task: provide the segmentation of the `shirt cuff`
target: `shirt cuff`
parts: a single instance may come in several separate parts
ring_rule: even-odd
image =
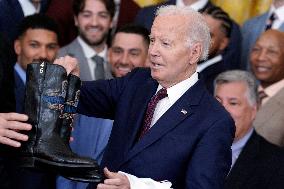
[[[130,188],[133,189],[138,189],[136,188],[143,189],[170,189],[172,185],[172,183],[166,180],[162,181],[156,181],[150,178],[139,178],[133,175],[120,171],[119,172],[119,173],[124,174],[128,179],[130,184]]]

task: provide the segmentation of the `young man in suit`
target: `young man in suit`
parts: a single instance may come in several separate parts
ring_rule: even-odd
[[[249,61],[250,52],[257,39],[261,34],[262,33],[268,29],[276,29],[282,31],[284,31],[284,0],[273,0],[273,1],[269,10],[268,11],[245,22],[242,27],[242,36],[243,36],[241,57],[241,67],[244,69],[251,70],[250,64]]]
[[[253,129],[253,121],[255,118],[257,110],[257,87],[255,78],[248,72],[237,70],[224,72],[218,75],[215,81],[215,97],[226,109],[231,115],[235,121],[236,129],[235,138],[232,147],[232,168],[226,180],[225,189],[249,189],[253,188],[264,189],[279,189],[283,187],[284,181],[284,151],[279,147],[268,142]]]
[[[140,9],[135,19],[135,22],[145,27],[150,30],[151,27],[154,19],[157,8],[163,5],[176,5],[181,7],[188,6],[189,6],[195,10],[202,13],[205,9],[216,6],[208,0],[170,0],[160,4],[153,6],[151,6]],[[229,43],[228,46],[225,51],[222,52],[223,59],[229,70],[230,69],[237,69],[241,67],[240,62],[241,44],[242,38],[240,28],[234,21],[232,25]]]
[[[81,94],[77,112],[91,116],[99,116],[114,119],[114,123],[111,135],[101,165],[104,169],[105,179],[97,188],[103,189],[112,187],[121,188],[156,188],[160,187],[167,188],[189,188],[193,189],[197,188],[218,189],[223,187],[225,178],[229,171],[231,163],[231,146],[235,129],[233,120],[228,113],[206,90],[196,71],[198,61],[207,57],[210,41],[209,29],[203,19],[202,15],[188,7],[167,6],[160,9],[152,27],[150,37],[149,56],[150,68],[136,69],[126,76],[119,79],[94,81],[84,83],[81,89]],[[68,62],[68,59],[58,59],[54,62],[65,67],[68,73],[79,75],[79,69],[75,59]],[[90,184],[89,188],[95,187]]]
[[[284,146],[284,104],[283,105],[284,97],[284,32],[277,30],[271,29],[266,31],[259,37],[251,51],[250,58],[251,67],[254,74],[259,81],[260,81],[259,92],[262,98],[260,108],[256,116],[254,123],[255,128],[257,132],[267,140],[272,143],[278,145],[282,147]]]
[[[45,59],[50,62],[53,62],[56,57],[57,53],[59,49],[58,40],[58,29],[56,23],[50,18],[44,15],[36,14],[29,16],[25,17],[21,23],[18,28],[18,35],[14,43],[14,49],[17,56],[17,61],[14,67],[15,86],[16,108],[16,112],[23,113],[24,105],[24,99],[26,76],[26,71],[27,65],[31,63],[36,60]]]

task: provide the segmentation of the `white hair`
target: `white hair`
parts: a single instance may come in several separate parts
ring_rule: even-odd
[[[180,15],[187,16],[188,18],[188,22],[184,23],[188,26],[187,36],[188,34],[187,43],[190,48],[194,43],[198,43],[197,42],[202,44],[202,49],[201,60],[203,60],[207,59],[209,50],[210,42],[211,38],[210,37],[210,32],[209,28],[202,15],[188,6],[183,7],[179,7],[174,5],[170,5],[166,6],[160,6],[156,13],[156,17],[159,16]]]

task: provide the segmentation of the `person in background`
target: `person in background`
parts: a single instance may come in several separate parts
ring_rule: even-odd
[[[284,151],[279,147],[270,143],[256,132],[253,127],[253,121],[257,113],[258,101],[257,86],[255,78],[249,72],[237,70],[233,70],[224,72],[218,75],[215,81],[215,86],[214,95],[219,102],[224,106],[234,119],[236,127],[235,139],[232,145],[232,167],[230,172],[226,179],[225,185],[224,189],[240,189],[238,188],[247,189],[255,188],[262,189],[279,189],[283,187],[284,181]]]
[[[193,189],[198,188],[216,189],[222,188],[231,164],[231,146],[235,129],[233,120],[227,111],[206,90],[196,71],[197,63],[200,59],[206,59],[210,43],[209,29],[202,15],[188,7],[166,6],[159,9],[151,30],[149,52],[149,62],[150,68],[137,68],[125,77],[115,79],[84,82],[81,88],[81,93],[78,106],[78,113],[87,115],[114,119],[111,135],[101,163],[106,178],[103,183],[96,186],[90,184],[88,188],[96,188],[100,189],[111,188],[189,188]],[[75,59],[63,58],[54,62],[65,67],[68,73],[79,75],[79,68]]]
[[[58,40],[58,29],[57,25],[54,20],[45,15],[41,14],[33,14],[35,15],[28,16],[23,19],[21,23],[18,27],[18,35],[14,43],[14,50],[17,56],[17,61],[14,66],[15,91],[16,103],[16,112],[23,113],[24,109],[24,100],[26,77],[26,73],[27,65],[35,61],[42,59],[53,62],[56,57],[57,53],[59,49]]]
[[[149,38],[149,33],[147,29],[141,26],[136,25],[132,24],[128,24],[117,29],[111,41],[111,45],[108,52],[108,56],[109,62],[111,66],[112,73],[114,77],[121,77],[132,71],[135,67],[145,67],[147,63],[148,49],[150,41]]]
[[[269,10],[266,12],[260,15],[246,21],[243,25],[241,30],[242,30],[243,41],[242,42],[241,63],[241,68],[244,69],[251,71],[250,62],[250,58],[251,50],[259,36],[265,31],[269,29],[276,29],[282,31],[284,31],[284,0],[273,0]]]
[[[260,83],[260,85],[258,89],[260,98],[260,108],[257,114],[253,125],[258,133],[262,136],[267,140],[272,143],[282,147],[284,146],[284,103],[283,105],[284,97],[284,32],[277,30],[271,29],[262,33],[251,50],[250,58],[251,68],[253,73]]]
[[[222,54],[227,47],[230,39],[231,29],[232,25],[232,21],[228,15],[228,14],[218,7],[214,6],[210,6],[203,11],[203,15],[207,24],[208,24],[210,30],[211,40],[211,44],[209,50],[209,56],[207,60],[202,61],[198,63],[197,70],[202,75],[208,90],[213,94],[213,83],[216,76],[220,73],[228,69],[229,69],[230,62],[224,62]]]

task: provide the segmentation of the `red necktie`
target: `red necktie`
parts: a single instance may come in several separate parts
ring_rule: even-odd
[[[158,102],[162,99],[168,96],[167,94],[167,90],[164,88],[162,88],[153,96],[148,104],[147,110],[145,115],[142,130],[139,138],[143,137],[146,132],[150,129],[151,124],[154,112]]]

